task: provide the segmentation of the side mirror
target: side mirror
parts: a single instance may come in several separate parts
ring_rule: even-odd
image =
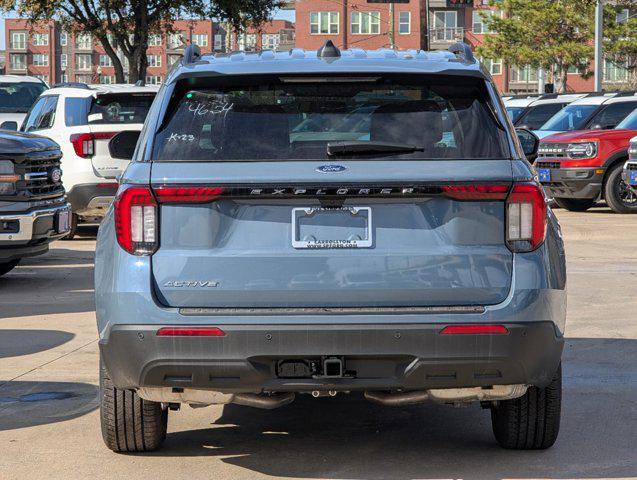
[[[517,128],[516,131],[520,144],[527,159],[531,163],[533,163],[537,157],[539,146],[540,141],[538,137],[533,133],[529,130],[521,128]]]
[[[0,124],[0,129],[17,131],[18,129],[18,125],[16,121],[5,121]]]
[[[126,160],[132,160],[132,159],[141,131],[122,131],[112,137],[109,143],[109,152],[112,158]]]

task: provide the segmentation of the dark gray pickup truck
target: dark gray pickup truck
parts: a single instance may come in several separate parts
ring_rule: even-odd
[[[13,269],[22,258],[46,253],[51,242],[66,235],[69,230],[69,208],[62,183],[62,172],[60,166],[60,161],[62,154],[58,145],[50,139],[35,135],[0,130],[0,275],[4,275]]]

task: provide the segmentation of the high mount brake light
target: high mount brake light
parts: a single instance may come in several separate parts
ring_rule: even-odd
[[[514,184],[506,202],[506,239],[509,249],[515,252],[529,252],[538,248],[545,241],[546,231],[547,204],[540,186],[533,183],[527,184]]]
[[[157,203],[149,187],[130,186],[121,188],[116,197],[114,203],[116,237],[120,246],[129,253],[136,255],[149,255],[155,252],[157,248]]]
[[[95,153],[95,140],[109,139],[116,135],[117,132],[95,132],[93,133],[87,133],[73,134],[70,136],[70,140],[77,155],[83,158],[91,158]]]

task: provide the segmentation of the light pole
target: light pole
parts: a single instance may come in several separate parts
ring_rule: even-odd
[[[595,15],[595,92],[602,92],[603,70],[603,0],[597,0]]]

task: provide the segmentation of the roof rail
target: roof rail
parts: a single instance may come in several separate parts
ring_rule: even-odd
[[[199,46],[195,44],[191,44],[185,48],[182,60],[181,59],[181,64],[184,66],[195,63],[197,61],[201,58],[201,52]]]
[[[619,93],[618,91],[615,98],[620,97],[624,97],[633,96],[637,95],[637,92],[635,91],[620,91]]]
[[[451,46],[450,46],[448,50],[455,55],[464,59],[466,62],[473,63],[475,62],[475,58],[472,51],[470,46],[463,42],[458,42]]]
[[[52,86],[52,88],[69,88],[92,89],[86,83],[80,82],[60,82],[62,83],[57,83]]]
[[[134,86],[139,87],[141,87],[145,86],[145,80],[143,79],[139,79],[135,82]]]

